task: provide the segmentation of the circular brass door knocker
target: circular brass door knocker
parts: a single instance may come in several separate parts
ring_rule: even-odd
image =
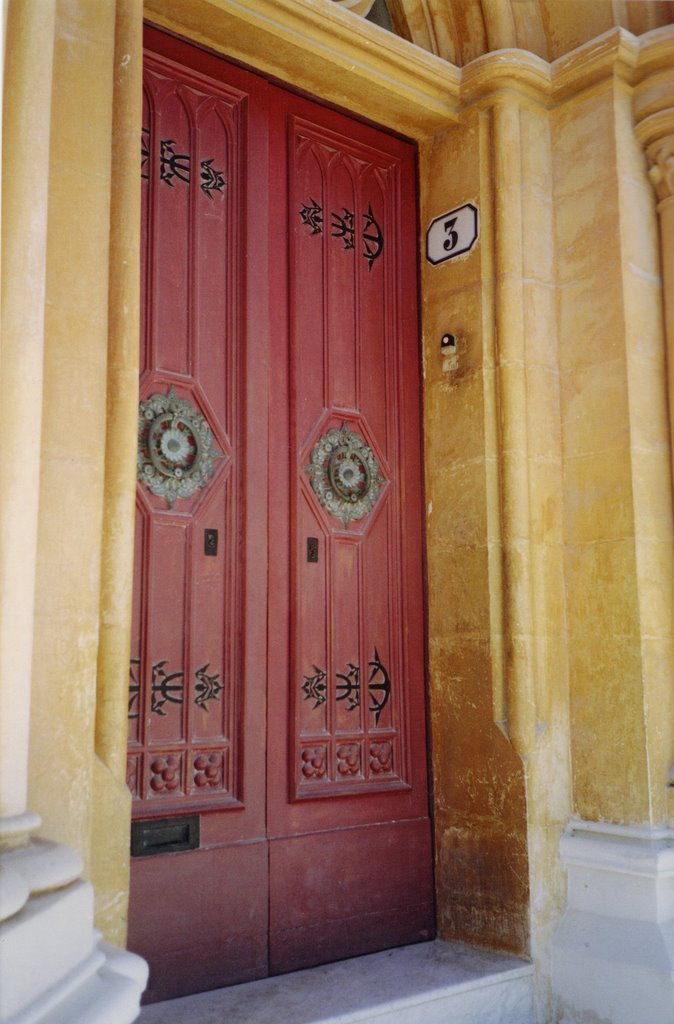
[[[176,499],[190,497],[198,490],[206,486],[214,470],[214,459],[223,455],[215,446],[208,422],[190,401],[176,398],[172,386],[166,395],[154,394],[139,404],[138,464],[138,477],[156,496],[163,497],[171,508]]]
[[[312,487],[320,503],[329,513],[342,520],[346,527],[350,521],[361,519],[373,508],[382,486],[385,482],[376,457],[361,435],[348,429],[345,422],[340,429],[334,428],[325,433],[316,443],[311,453],[311,464],[305,467],[310,476]]]

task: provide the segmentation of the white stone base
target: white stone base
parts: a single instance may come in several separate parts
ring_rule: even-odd
[[[572,820],[561,842],[561,856],[568,873],[568,906],[553,940],[552,977],[556,1024],[674,1024],[674,831],[624,827]]]
[[[93,888],[80,879],[81,863],[76,854],[62,846],[42,840],[33,840],[25,845],[0,853],[0,1024],[130,1024],[139,1015],[139,1002],[147,980],[147,966],[139,957],[103,944],[93,926]]]
[[[376,953],[279,976],[146,1006],[138,1024],[275,1024],[460,1024],[535,1024],[532,965],[513,956],[438,940]]]

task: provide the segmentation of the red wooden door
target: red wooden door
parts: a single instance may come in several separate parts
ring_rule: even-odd
[[[432,937],[432,876],[426,773],[416,272],[415,151],[410,145],[148,28],[143,129],[143,309],[137,541],[130,702],[129,783],[134,799],[130,945],[151,961],[150,998],[163,998]]]

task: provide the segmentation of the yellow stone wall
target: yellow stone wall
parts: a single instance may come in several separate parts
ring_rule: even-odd
[[[426,469],[428,516],[429,648],[437,853],[438,920],[442,935],[543,956],[563,903],[564,887],[557,857],[559,837],[571,814],[566,639],[563,569],[562,462],[553,215],[553,150],[549,112],[540,104],[499,90],[467,111],[464,123],[422,147],[422,223],[469,199],[481,208],[479,245],[471,254],[437,267],[423,264]],[[446,330],[458,336],[456,366],[445,364],[438,342]]]
[[[502,625],[498,459],[495,375],[493,161],[490,112],[472,110],[465,123],[424,145],[421,150],[422,224],[469,200],[481,210],[481,236],[472,252],[434,267],[422,261],[424,412],[426,486],[430,696],[437,867],[438,921],[441,934],[522,951],[528,947],[528,884],[525,785],[521,762],[494,720],[494,673],[501,671]],[[439,342],[446,331],[457,338],[456,366],[442,356]]]
[[[427,530],[429,684],[440,935],[530,953],[542,967],[541,999],[545,1002],[548,942],[565,900],[557,843],[571,815],[634,824],[665,821],[668,772],[674,759],[671,449],[665,399],[665,354],[655,201],[632,123],[632,87],[639,74],[639,44],[619,31],[553,64],[523,52],[481,57],[462,71],[319,0],[147,0],[143,8],[150,19],[419,141],[421,250],[429,220],[470,199],[480,208],[480,238],[470,254],[433,268],[420,253]],[[29,805],[43,816],[45,833],[80,850],[96,885],[99,921],[108,938],[124,939],[130,801],[123,783],[136,417],[141,0],[58,0],[51,132],[44,397]],[[459,339],[456,363],[445,367],[439,340],[448,331]]]
[[[132,121],[140,118],[141,4],[130,2],[72,3],[58,0],[56,11],[50,157],[42,433],[28,802],[42,817],[44,834],[79,850],[96,888],[98,924],[111,940],[123,943],[126,931],[130,798],[125,782],[126,706],[135,476],[139,249],[139,201],[135,201],[138,133]],[[133,72],[131,110],[123,107]]]
[[[29,803],[42,814],[45,833],[83,852],[88,863],[93,798],[93,735],[95,715],[101,548],[101,517],[105,452],[108,295],[108,251],[110,184],[110,113],[112,101],[112,49],[114,45],[114,3],[86,8],[65,3],[57,4],[50,150],[43,408],[31,740]]]

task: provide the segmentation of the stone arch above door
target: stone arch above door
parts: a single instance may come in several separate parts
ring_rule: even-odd
[[[493,50],[516,48],[529,51],[546,60],[554,60],[613,28],[620,27],[638,35],[671,22],[674,18],[674,4],[669,0],[652,3],[627,4],[589,3],[578,0],[482,0],[469,4],[462,0],[385,0],[396,33],[459,67]],[[362,16],[368,16],[374,0],[332,0],[337,4]]]

